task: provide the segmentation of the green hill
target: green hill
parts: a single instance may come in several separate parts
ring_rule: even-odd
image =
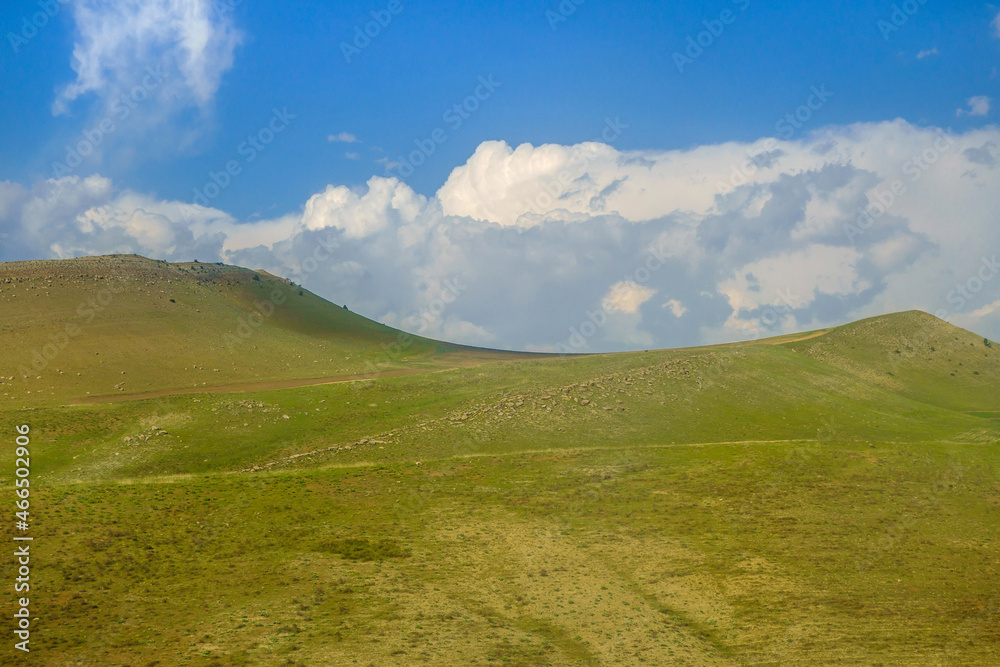
[[[295,379],[316,379],[415,367],[446,366],[481,358],[498,358],[503,354],[441,343],[392,329],[328,302],[289,281],[263,272],[218,264],[190,263],[170,264],[129,255],[0,264],[0,334],[6,344],[0,350],[0,376],[8,378],[0,393],[25,404],[54,403],[88,396],[131,395],[170,390]]]
[[[875,317],[836,328],[819,337],[786,344],[790,348],[848,372],[870,383],[917,400],[954,409],[997,411],[1000,407],[1000,350],[980,336],[953,326],[922,311],[910,311],[886,317]]]
[[[565,357],[508,354],[419,339],[388,354],[401,333],[350,313],[278,278],[237,268],[114,257],[0,266],[0,303],[5,423],[31,425],[31,506],[40,662],[47,665],[584,664],[998,664],[1000,592],[995,575],[1000,545],[1000,346],[920,312],[897,313],[820,331],[746,343],[689,349]],[[119,291],[40,372],[22,379],[15,370],[105,288]],[[274,289],[285,301],[245,338],[236,329]]]

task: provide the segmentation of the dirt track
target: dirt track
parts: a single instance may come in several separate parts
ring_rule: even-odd
[[[371,373],[303,379],[275,380],[160,390],[130,394],[112,394],[88,397],[70,402],[69,405],[80,405],[102,403],[113,403],[181,395],[209,393],[231,393],[285,389],[309,386],[368,380],[380,378],[448,370],[449,369],[400,369]]]

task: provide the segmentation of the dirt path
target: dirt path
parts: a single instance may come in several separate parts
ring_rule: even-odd
[[[373,373],[346,375],[317,378],[262,381],[161,390],[129,394],[116,394],[86,397],[69,403],[68,405],[80,405],[100,403],[113,403],[181,395],[211,393],[232,393],[275,390],[329,384],[361,381],[381,378],[424,373],[441,372],[451,368],[420,368],[418,369],[398,369]]]
[[[275,390],[330,384],[360,381],[415,374],[432,373],[476,367],[486,363],[561,356],[518,352],[467,350],[463,349],[455,353],[430,355],[423,362],[431,365],[422,367],[390,370],[373,373],[363,373],[313,378],[258,381],[194,387],[157,390],[143,392],[99,395],[75,399],[66,405],[80,405],[123,402],[182,395],[212,393],[233,393]]]
[[[633,449],[651,449],[671,447],[704,447],[722,445],[765,444],[803,442],[819,442],[814,439],[784,439],[780,440],[759,440],[653,444],[622,447],[586,447],[552,448],[532,450],[520,450],[508,453],[482,452],[455,455],[442,458],[407,461],[395,458],[392,463],[412,463],[416,465],[458,459],[489,457],[502,458],[508,456],[541,455],[570,455],[598,451],[623,451]],[[283,457],[270,462],[234,471],[230,471],[220,474],[231,474],[261,472],[303,458],[324,454],[339,449],[337,445]],[[311,469],[367,467],[377,465],[385,465],[385,462],[358,461],[344,464],[323,464]],[[370,444],[378,444],[383,441],[369,440]],[[355,446],[359,443],[349,443]]]
[[[807,340],[825,335],[831,330],[828,329],[815,331],[807,334],[790,334],[760,341],[762,343],[773,345],[777,345],[802,341]]]
[[[495,452],[479,452],[455,455],[437,458],[423,458],[410,460],[396,459],[377,461],[354,461],[347,463],[329,463],[307,468],[311,470],[367,468],[390,465],[430,465],[440,462],[473,458],[514,458],[522,456],[571,456],[585,453],[623,451],[634,449],[654,449],[678,447],[708,447],[722,445],[744,445],[786,443],[816,443],[818,439],[757,440],[651,444],[627,446],[552,448],[514,451],[501,453]],[[195,478],[249,474],[281,474],[289,471],[284,468],[273,469],[278,465],[308,456],[325,453],[332,448],[324,448],[282,458],[259,466],[235,470],[217,471],[201,473],[184,473],[134,478],[121,478],[114,481],[121,485],[144,484],[166,484],[189,481]],[[69,484],[94,484],[94,480],[65,482]]]

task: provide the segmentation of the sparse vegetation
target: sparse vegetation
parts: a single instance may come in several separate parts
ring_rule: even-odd
[[[240,346],[218,350],[220,337],[204,336],[247,315],[263,289],[293,290],[288,282],[212,264],[196,275],[158,262],[154,278],[140,259],[125,258],[121,271],[135,277],[38,379],[14,377],[14,345],[0,353],[5,422],[32,424],[34,563],[45,614],[43,664],[407,664],[995,664],[1000,638],[996,623],[1000,520],[1000,359],[979,345],[980,338],[922,313],[902,313],[807,335],[710,348],[562,358],[478,352],[422,341],[390,363],[410,373],[311,386],[280,385],[286,378],[321,377],[364,367],[396,333],[316,298],[290,299]],[[108,284],[99,268],[72,282],[80,264],[65,263],[66,288],[51,288],[49,303],[73,305]],[[60,308],[3,320],[19,346],[52,325]],[[0,273],[0,309],[11,307],[7,289],[36,268]],[[182,305],[166,310],[160,285],[168,279]],[[124,380],[126,390],[86,404],[86,392],[107,393]],[[120,322],[153,323],[121,337]],[[160,391],[139,401],[132,391]]]
[[[358,561],[372,561],[390,558],[399,558],[411,556],[411,552],[392,540],[386,539],[371,541],[361,538],[348,538],[324,543],[318,547],[318,551],[325,553],[331,553],[339,555],[346,559]]]

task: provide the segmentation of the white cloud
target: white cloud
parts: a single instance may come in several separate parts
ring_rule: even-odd
[[[360,193],[343,186],[328,186],[324,192],[313,196],[306,204],[302,219],[303,227],[314,230],[333,227],[344,230],[349,238],[360,238],[377,233],[385,229],[394,221],[413,222],[426,204],[426,199],[396,179],[373,177],[369,180],[367,192]]]
[[[920,244],[917,238],[911,235],[899,234],[885,239],[871,246],[867,253],[867,257],[879,270],[891,270],[893,266],[898,266],[907,260],[915,256],[920,250]]]
[[[675,317],[680,318],[687,312],[687,308],[679,301],[675,299],[670,299],[662,305],[666,308],[669,308]]]
[[[327,136],[327,140],[330,142],[355,143],[359,141],[356,136],[350,133],[346,132],[341,132],[337,135],[331,134]]]
[[[445,214],[492,221],[509,226],[531,227],[547,220],[578,221],[601,215],[617,215],[628,221],[642,221],[679,211],[706,211],[713,206],[718,181],[728,179],[731,167],[746,159],[743,146],[728,144],[701,147],[693,151],[671,151],[659,153],[620,152],[605,144],[585,143],[572,146],[523,144],[514,149],[503,141],[488,141],[481,144],[466,164],[455,169],[438,193]]]
[[[1000,311],[1000,300],[996,301],[983,307],[969,314],[974,318],[981,318]]]
[[[605,310],[629,314],[634,314],[638,312],[641,306],[655,294],[656,290],[648,288],[631,281],[621,281],[612,286],[602,300],[602,304]]]
[[[956,110],[956,115],[959,116],[967,115],[972,116],[985,116],[989,114],[991,107],[991,99],[986,96],[973,96],[967,101],[968,109],[964,109],[960,108]]]
[[[997,16],[993,19],[992,24],[994,28],[996,37],[1000,37],[1000,12],[998,12]]]
[[[360,157],[359,153],[355,152],[348,152],[344,154],[346,158],[352,160],[356,160]]]
[[[916,56],[917,59],[923,59],[927,57],[935,55],[939,55],[939,51],[936,46],[931,49],[919,51]]]
[[[146,86],[145,96],[156,100],[156,104],[145,104],[143,116],[160,118],[190,107],[207,108],[217,91],[224,73],[232,67],[235,49],[242,37],[231,24],[228,13],[215,11],[213,0],[72,0],[72,14],[76,27],[72,64],[76,79],[61,89],[53,105],[53,113],[67,113],[70,104],[82,96],[96,94],[108,109],[120,103],[123,97],[134,97],[135,88]],[[161,74],[162,81],[151,86],[150,72]]]
[[[984,253],[1000,245],[995,216],[1000,206],[1000,172],[988,158],[1000,140],[1000,129],[989,125],[954,136],[898,121],[826,128],[795,141],[772,144],[766,167],[747,170],[747,156],[759,153],[766,142],[696,147],[687,151],[635,154],[596,144],[513,148],[489,141],[455,171],[435,197],[423,197],[397,179],[374,177],[357,189],[334,184],[309,198],[301,209],[271,220],[242,222],[219,210],[115,190],[109,179],[67,177],[26,186],[0,182],[0,255],[3,259],[131,252],[172,260],[228,261],[282,274],[359,313],[435,337],[508,348],[555,349],[586,330],[585,350],[596,351],[705,343],[828,325],[890,311],[917,307],[946,314],[1000,340],[1000,313],[982,310],[997,299],[1000,278],[986,284],[957,310],[949,295],[978,274]],[[568,172],[569,196],[529,212],[518,200],[525,193],[545,191],[563,170]],[[844,230],[859,223],[859,214],[892,197],[887,210],[855,236]],[[660,308],[641,307],[658,293]]]
[[[1000,332],[1000,299],[968,313],[963,313],[953,317],[949,321],[966,329],[983,332],[993,340],[997,340],[997,332]]]
[[[720,284],[718,291],[728,299],[734,313],[756,310],[764,306],[804,307],[813,303],[819,294],[843,296],[855,294],[868,287],[867,283],[859,277],[857,265],[862,256],[855,248],[846,247],[811,245],[804,249],[761,259],[737,269],[733,277]]]

